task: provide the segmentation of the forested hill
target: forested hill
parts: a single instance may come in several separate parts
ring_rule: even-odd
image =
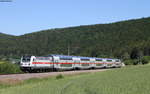
[[[73,27],[67,28],[55,29],[45,30],[19,36],[12,36],[7,38],[3,38],[3,37],[0,33],[0,55],[2,58],[6,56],[9,57],[19,57],[23,55],[38,55],[59,54],[67,54],[68,50],[69,47],[70,49],[70,54],[73,55],[87,56],[102,57],[109,57],[130,58],[138,58],[139,55],[150,55],[150,18],[141,18],[143,19],[132,20],[119,22],[108,24],[100,24],[84,26]]]
[[[11,35],[5,34],[0,32],[0,39],[7,39],[13,37],[13,35]]]

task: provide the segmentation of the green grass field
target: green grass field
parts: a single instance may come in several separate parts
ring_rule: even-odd
[[[64,78],[60,79],[56,79],[56,77],[54,77],[43,79],[33,79],[23,82],[23,84],[14,85],[3,88],[0,89],[0,94],[149,94],[150,92],[150,65],[141,65],[139,66],[133,66],[117,69],[110,70],[102,72],[92,73],[78,75],[70,76],[64,76]]]

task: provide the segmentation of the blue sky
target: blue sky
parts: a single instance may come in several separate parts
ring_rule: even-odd
[[[94,24],[105,23],[109,23],[124,20],[139,18],[145,17],[149,17],[150,15],[150,0],[12,0],[12,2],[0,2],[0,32],[7,33],[7,34],[20,35],[27,33],[34,32],[47,29],[56,28],[60,28],[74,26],[85,25]]]

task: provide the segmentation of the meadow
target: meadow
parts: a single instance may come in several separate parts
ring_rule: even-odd
[[[83,74],[70,76],[64,76],[60,75],[56,77],[53,77],[41,79],[33,79],[27,80],[22,83],[14,85],[3,87],[0,88],[0,94],[149,94],[150,90],[150,65],[140,65],[136,66],[132,66],[110,70],[102,72],[90,73]]]

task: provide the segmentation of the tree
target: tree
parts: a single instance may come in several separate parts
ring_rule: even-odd
[[[122,55],[122,59],[125,60],[129,59],[130,57],[129,53],[127,52],[126,52]]]

